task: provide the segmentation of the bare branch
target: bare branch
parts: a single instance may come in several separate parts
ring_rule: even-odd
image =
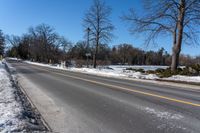
[[[178,59],[181,49],[182,43],[183,41],[186,45],[189,42],[193,44],[199,44],[199,34],[196,34],[199,29],[200,28],[196,28],[200,25],[200,1],[198,0],[160,0],[156,1],[150,0],[144,0],[145,6],[145,11],[142,15],[138,16],[135,12],[135,10],[131,9],[129,15],[126,15],[122,18],[132,24],[130,30],[132,34],[134,34],[139,33],[139,34],[144,32],[148,34],[148,35],[145,40],[145,44],[155,43],[155,38],[157,38],[160,34],[165,33],[172,33],[173,41],[172,69],[174,70],[177,68],[178,64]]]
[[[94,2],[92,6],[90,8],[86,14],[84,19],[83,20],[85,29],[88,28],[91,30],[90,36],[91,40],[95,42],[94,45],[95,43],[94,59],[95,59],[94,63],[94,67],[96,67],[96,56],[98,52],[99,43],[100,45],[102,42],[106,42],[111,41],[112,36],[112,32],[114,28],[113,24],[112,26],[110,19],[109,21],[109,16],[111,12],[111,8],[107,6],[106,6],[105,2],[103,2],[99,0],[94,0]]]

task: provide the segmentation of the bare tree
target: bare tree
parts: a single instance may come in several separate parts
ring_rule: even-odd
[[[62,36],[58,38],[58,43],[57,43],[64,53],[67,53],[68,52],[71,47],[72,49],[72,42],[65,38],[65,37]]]
[[[14,46],[17,47],[21,41],[21,38],[18,36],[12,35],[8,36],[7,34],[6,38],[7,42],[10,46]]]
[[[186,44],[198,44],[199,42],[199,37],[198,39],[199,32],[199,28],[197,28],[200,24],[200,0],[156,0],[158,1],[152,0],[144,0],[144,7],[145,11],[143,16],[137,16],[134,10],[132,9],[130,10],[130,14],[124,16],[124,19],[132,23],[131,32],[132,33],[140,33],[145,32],[149,35],[146,40],[146,44],[148,44],[153,41],[154,42],[158,35],[164,34],[163,33],[168,35],[168,33],[172,35],[173,42],[172,55],[171,70],[174,71],[176,70],[179,64],[179,56],[181,51],[182,43],[183,42]]]
[[[70,50],[72,47],[72,42],[65,38],[66,37],[60,36],[62,37],[59,37],[57,41],[58,41],[57,44],[59,47],[59,49],[61,49],[63,53],[62,60],[67,60],[68,56],[68,54]]]
[[[121,59],[122,64],[125,65],[126,63],[130,64],[131,61],[129,60],[131,56],[131,51],[133,50],[133,46],[129,44],[120,44],[118,47],[118,49]]]
[[[55,53],[51,52],[55,50],[53,49],[58,49],[58,46],[55,45],[58,43],[58,38],[59,38],[57,34],[54,29],[50,26],[46,24],[41,24],[33,28],[29,28],[29,33],[32,38],[31,43],[31,53],[34,54],[35,57],[33,58],[38,58],[35,60],[37,60],[48,63],[51,62],[52,59],[54,55],[53,54]]]
[[[21,38],[19,36],[11,35],[9,36],[8,34],[6,37],[6,43],[8,47],[8,49],[12,50],[12,54],[9,54],[13,57],[18,57],[18,52],[19,54],[18,49],[19,44],[20,46]]]
[[[90,28],[91,31],[90,32],[91,42],[92,40],[95,44],[95,46],[93,56],[93,67],[96,68],[96,63],[98,51],[99,44],[103,42],[102,41],[106,42],[111,41],[112,35],[111,31],[112,32],[114,28],[114,27],[109,19],[109,15],[111,14],[111,8],[106,5],[105,2],[103,2],[99,0],[94,0],[94,2],[92,6],[90,8],[85,15],[84,21],[84,25],[85,29],[88,28]]]

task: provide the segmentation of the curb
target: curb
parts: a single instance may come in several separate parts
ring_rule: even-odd
[[[17,80],[17,84],[20,89],[21,90],[24,95],[25,93],[25,95],[30,103],[34,110],[36,110],[36,112],[39,112],[39,111],[32,101],[31,99],[28,95],[25,90]],[[41,119],[42,122],[47,129],[48,132],[52,132],[52,130],[49,125],[41,114],[39,113],[39,115]]]

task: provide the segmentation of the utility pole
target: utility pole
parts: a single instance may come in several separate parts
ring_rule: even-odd
[[[87,51],[86,55],[87,59],[87,68],[89,68],[88,57],[91,56],[91,52],[90,54],[88,50],[89,46],[89,37],[91,29],[89,27],[86,29],[87,33],[87,46],[86,51]]]

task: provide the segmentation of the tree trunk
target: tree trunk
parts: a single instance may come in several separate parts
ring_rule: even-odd
[[[174,45],[172,51],[172,53],[173,51],[172,56],[171,71],[176,71],[177,68],[179,64],[179,57],[181,49],[182,44],[183,32],[184,25],[183,25],[185,13],[185,0],[180,0],[180,4],[179,13],[177,25],[178,31],[178,36],[176,39],[176,31],[173,33],[175,34],[174,37]]]
[[[94,54],[93,57],[93,68],[96,68],[96,54]]]
[[[171,71],[176,71],[177,68],[179,64],[179,60],[180,50],[177,51],[177,49],[181,49],[177,47],[175,49],[175,45],[173,48],[172,60],[171,65]]]
[[[178,60],[177,55],[178,55],[176,50],[177,48],[176,49],[177,41],[177,32],[176,34],[177,30],[177,26],[178,22],[177,23],[174,30],[173,35],[173,42],[172,55],[171,69],[171,71],[175,71],[177,69],[178,63],[177,64]]]
[[[96,68],[96,63],[98,51],[99,42],[98,38],[96,44],[95,52],[93,56],[93,68]]]

